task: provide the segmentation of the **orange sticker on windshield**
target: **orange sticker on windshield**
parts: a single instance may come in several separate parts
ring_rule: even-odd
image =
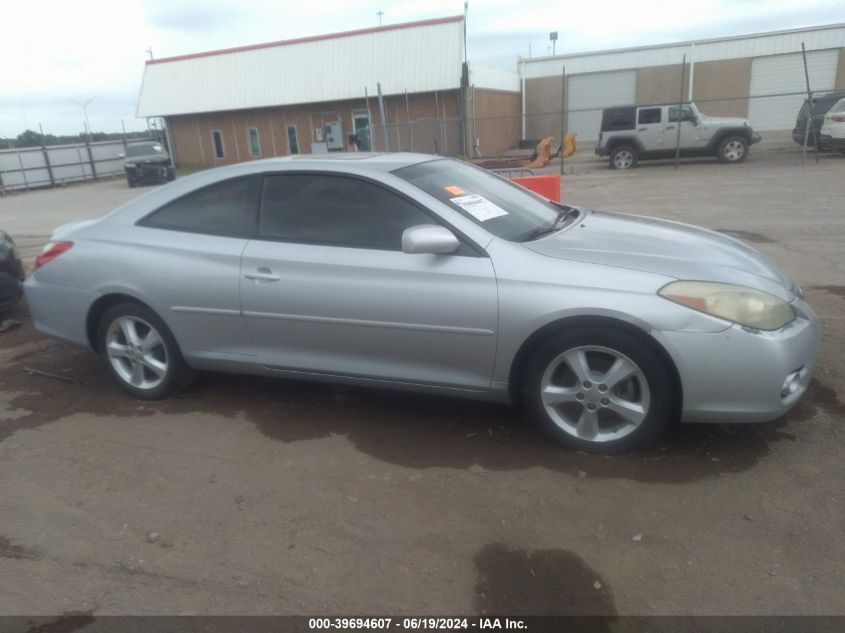
[[[445,190],[455,196],[464,195],[465,191],[459,187],[454,185],[451,185],[444,187]]]

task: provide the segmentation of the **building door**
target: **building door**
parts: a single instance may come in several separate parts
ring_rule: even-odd
[[[361,140],[360,151],[372,151],[370,124],[369,114],[367,110],[356,110],[352,112],[353,120],[354,134]]]
[[[791,130],[795,123],[796,116],[806,98],[806,82],[803,58],[800,53],[793,53],[753,58],[749,91],[751,97],[757,97],[749,100],[748,119],[754,130]],[[812,89],[816,92],[834,89],[835,85],[839,53],[838,49],[807,52],[807,68]]]
[[[598,137],[602,115],[602,109],[611,106],[631,104],[636,103],[636,70],[617,71],[580,74],[575,74],[568,77],[567,94],[568,111],[567,118],[567,131],[577,133],[579,142],[596,141]],[[558,75],[556,88],[551,94],[556,95],[557,102],[552,101],[548,103],[546,111],[560,111],[560,76]],[[548,135],[551,131],[542,135]]]

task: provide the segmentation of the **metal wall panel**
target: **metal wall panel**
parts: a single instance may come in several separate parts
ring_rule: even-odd
[[[375,94],[377,81],[381,83],[384,94],[454,89],[460,86],[463,51],[463,21],[444,22],[280,45],[146,64],[137,113],[141,117],[237,110],[269,106],[326,102],[363,97],[365,85],[371,95]]]
[[[752,63],[748,119],[755,130],[789,130],[793,128],[797,114],[805,98],[802,94],[761,98],[766,96],[792,92],[801,93],[806,91],[806,82],[802,54],[773,55],[755,58]],[[813,51],[806,54],[811,88],[815,91],[831,90],[835,87],[835,83],[839,54],[838,48],[825,51]]]
[[[562,63],[566,65],[567,74],[573,74],[676,64],[680,64],[685,53],[688,61],[709,61],[780,54],[800,51],[802,41],[809,51],[845,47],[845,24],[827,26],[772,33],[640,47],[530,59],[525,61],[525,78],[559,75]]]
[[[621,71],[576,75],[568,77],[567,88],[567,130],[575,133],[581,140],[588,141],[597,140],[600,128],[602,109],[609,106],[633,104],[636,98],[636,70],[625,70]]]

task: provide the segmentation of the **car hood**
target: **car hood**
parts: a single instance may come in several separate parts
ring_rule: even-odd
[[[747,286],[768,292],[785,300],[794,298],[794,282],[761,254],[737,239],[700,227],[646,217],[590,211],[586,211],[581,221],[571,228],[533,242],[524,243],[527,248],[546,256],[642,271],[679,279],[721,282]]]

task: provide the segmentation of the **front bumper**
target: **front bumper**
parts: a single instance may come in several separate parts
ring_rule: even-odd
[[[168,163],[138,163],[133,167],[125,167],[126,176],[136,181],[166,179],[168,178],[170,168]]]
[[[797,299],[792,303],[799,316],[792,323],[774,332],[756,331],[736,325],[718,333],[676,332],[660,332],[658,337],[674,360],[679,373],[683,390],[682,421],[720,423],[766,422],[781,417],[793,407],[805,392],[812,377],[820,336],[816,315],[806,303]],[[783,385],[791,377],[796,377],[796,389],[782,396]]]

